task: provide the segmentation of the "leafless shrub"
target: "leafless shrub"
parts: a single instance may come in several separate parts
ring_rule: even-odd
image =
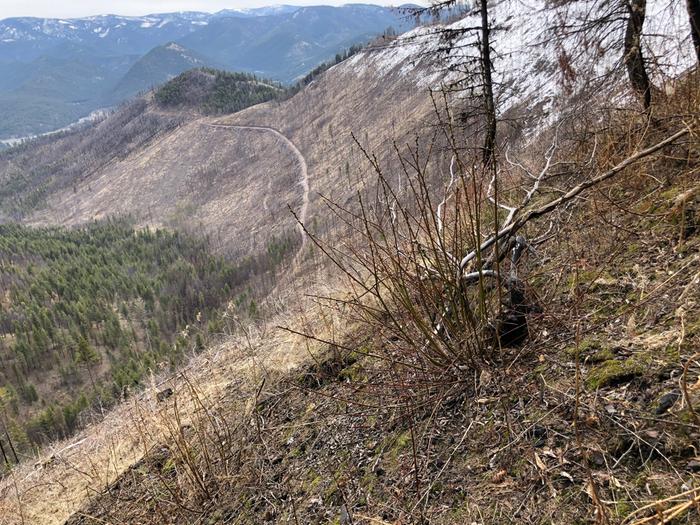
[[[325,199],[329,210],[349,228],[351,241],[334,245],[310,234],[315,244],[347,278],[350,294],[337,301],[372,333],[380,333],[388,342],[376,356],[402,377],[401,382],[410,396],[431,395],[470,381],[476,371],[497,360],[503,348],[522,344],[529,335],[528,314],[544,305],[534,305],[527,291],[527,275],[522,266],[527,254],[556,235],[570,211],[590,189],[606,182],[643,159],[671,145],[689,133],[689,127],[665,131],[666,135],[649,136],[644,130],[627,130],[629,142],[621,149],[611,149],[619,137],[609,129],[599,145],[596,130],[577,128],[577,119],[564,120],[547,132],[519,158],[509,150],[501,151],[499,164],[485,164],[477,151],[464,149],[449,109],[441,113],[442,137],[435,135],[426,146],[415,145],[406,149],[394,148],[401,170],[392,176],[358,143],[373,173],[375,182],[359,195],[355,207]],[[444,151],[437,146],[446,143],[449,160],[448,175],[440,177],[439,168]]]

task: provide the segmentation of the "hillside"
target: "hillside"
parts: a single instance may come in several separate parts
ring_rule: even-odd
[[[82,190],[99,199],[109,199],[108,208],[121,200],[123,213],[133,216],[141,225],[160,226],[180,226],[197,233],[203,227],[216,241],[216,249],[227,252],[244,228],[221,235],[226,222],[245,224],[245,217],[234,213],[226,214],[216,201],[241,190],[255,174],[243,168],[259,157],[242,142],[248,137],[212,128],[209,121],[198,120],[197,114],[214,114],[239,109],[279,96],[282,88],[247,75],[210,70],[193,70],[174,79],[146,97],[134,100],[94,125],[33,141],[0,154],[0,178],[4,183],[0,195],[0,217],[19,219],[33,213],[45,213],[47,200],[61,193],[90,205]],[[298,177],[294,154],[284,145],[278,146],[274,134],[255,132],[251,134],[263,146],[278,154],[272,158],[260,158],[254,166],[272,171],[272,163],[288,162],[284,176],[257,181],[261,191],[278,191],[293,203],[303,197],[288,183]],[[256,250],[264,250],[273,237],[287,237],[293,228],[292,217],[282,217],[283,213],[271,213],[269,219],[275,223],[256,243]],[[101,212],[89,209],[90,220],[108,217],[116,212],[107,208]],[[80,206],[72,210],[78,215],[63,224],[80,223]],[[168,180],[170,191],[162,192],[163,180]],[[236,177],[228,177],[237,170],[242,174]],[[187,151],[188,159],[183,161],[181,153]],[[246,256],[247,249],[235,252]],[[148,185],[149,175],[156,182]],[[162,158],[168,158],[169,162],[163,165]],[[131,177],[137,177],[139,181],[136,185]],[[189,222],[196,215],[197,222]]]
[[[644,504],[679,495],[669,502],[656,504],[659,509],[685,510],[678,523],[697,523],[697,513],[686,505],[696,493],[686,493],[697,479],[697,423],[677,389],[685,361],[691,363],[687,379],[693,401],[697,403],[700,368],[691,358],[700,342],[697,312],[700,238],[695,234],[684,242],[681,257],[674,257],[679,225],[656,218],[618,210],[601,216],[599,207],[609,202],[604,195],[590,200],[566,231],[572,245],[586,253],[586,261],[549,284],[540,284],[562,271],[562,252],[556,244],[540,254],[546,262],[529,273],[549,307],[531,320],[535,337],[528,344],[494,354],[476,378],[467,378],[448,395],[443,392],[419,405],[391,402],[418,393],[405,391],[377,354],[399,360],[407,355],[389,333],[345,330],[328,345],[312,342],[315,360],[286,373],[275,367],[274,348],[261,346],[257,357],[270,370],[261,384],[253,366],[232,385],[211,395],[210,416],[224,422],[224,428],[208,424],[203,417],[183,407],[209,396],[208,381],[193,379],[202,391],[180,387],[177,402],[160,409],[150,429],[160,429],[148,453],[71,518],[70,525],[118,521],[130,523],[162,523],[160,516],[167,515],[171,524],[197,520],[248,523],[325,523],[350,519],[360,523],[412,523],[418,516],[430,523],[592,523],[602,511],[610,523],[630,523],[651,515],[644,513]],[[658,193],[638,203],[639,209],[672,210],[673,196],[684,184],[682,176],[673,180],[662,198]],[[629,202],[623,188],[615,182],[605,188],[618,193],[615,204]],[[600,232],[608,228],[612,220],[622,229],[602,242]],[[180,431],[170,423],[186,418],[189,426]],[[328,330],[318,326],[311,333],[324,339]],[[654,164],[662,171],[674,163],[669,159]],[[199,486],[191,472],[198,472],[206,482]],[[209,457],[184,455],[189,448]],[[231,447],[217,447],[219,440],[236,443]],[[219,362],[201,365],[218,371]],[[79,455],[66,453],[70,461],[79,461]],[[175,493],[173,500],[159,495]],[[151,507],[140,503],[150,497]]]
[[[153,367],[175,367],[195,350],[201,351],[210,334],[219,333],[214,312],[238,294],[236,303],[248,307],[241,284],[249,269],[209,256],[205,241],[166,232],[135,232],[126,221],[92,225],[80,230],[31,229],[10,225],[0,227],[0,280],[4,294],[0,312],[0,380],[6,427],[11,429],[12,439],[4,442],[4,453],[10,445],[14,458],[4,458],[12,462],[30,453],[32,448],[72,434],[93,413],[99,413],[128,395],[129,389],[140,385]]]
[[[219,337],[188,340],[198,351],[171,369],[146,365],[101,380],[123,386],[135,369],[141,389],[71,436],[45,447],[0,480],[0,525],[20,524],[359,523],[660,525],[697,523],[700,503],[700,353],[700,110],[698,60],[686,11],[658,0],[637,6],[648,17],[635,28],[628,6],[596,0],[528,3],[499,0],[395,37],[391,34],[318,70],[283,98],[270,80],[202,68],[186,72],[92,126],[0,152],[0,208],[8,225],[8,246],[22,255],[6,274],[20,289],[3,302],[41,334],[44,316],[28,314],[25,305],[61,303],[45,291],[67,258],[56,246],[66,245],[108,282],[129,283],[112,259],[128,253],[138,274],[166,293],[158,302],[168,326],[196,335],[201,318],[187,318],[178,297],[202,304],[185,286],[213,294],[212,309],[202,313]],[[88,328],[82,345],[108,356],[109,302],[86,270],[75,285],[84,301],[94,298],[105,321]],[[174,239],[187,239],[182,255],[201,261],[202,281],[176,272],[173,289],[160,276],[153,245],[176,257]],[[97,251],[88,231],[111,231],[112,217],[129,217],[128,227]],[[23,327],[4,322],[13,346],[45,348]],[[127,286],[106,295],[121,302],[140,304],[144,294]],[[25,381],[10,377],[15,399],[35,397]],[[251,18],[239,28],[262,35],[260,18]],[[237,290],[223,283],[235,271]],[[38,409],[26,400],[25,413],[33,417]],[[37,269],[57,264],[39,280]],[[176,356],[177,334],[167,338]],[[284,17],[301,13],[281,6]]]
[[[99,57],[86,50],[70,45],[66,45],[54,55],[43,56],[28,64],[0,64],[0,72],[7,83],[0,91],[0,109],[4,117],[0,125],[0,137],[24,136],[48,132],[65,126],[85,116],[95,109],[106,107],[103,100],[96,99],[95,95],[107,91],[128,71],[134,60],[133,56],[113,57]]]
[[[226,72],[209,68],[198,68],[184,72],[154,91],[154,100],[160,107],[164,108],[196,111],[206,115],[217,114],[234,113],[251,106],[284,96],[286,90],[276,83],[258,78],[251,74]]]
[[[213,65],[211,60],[172,42],[154,48],[132,65],[126,73],[119,81],[107,98],[117,103],[139,93],[143,93],[165,83],[181,73],[194,68]]]

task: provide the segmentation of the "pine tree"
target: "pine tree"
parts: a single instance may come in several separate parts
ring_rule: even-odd
[[[77,363],[83,364],[86,368],[88,372],[92,386],[94,391],[96,391],[96,386],[93,375],[92,366],[101,360],[100,354],[92,347],[84,336],[80,336],[78,340],[78,345],[75,359]]]

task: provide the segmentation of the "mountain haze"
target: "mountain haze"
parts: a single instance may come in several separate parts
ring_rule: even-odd
[[[109,15],[77,19],[10,18],[0,21],[0,107],[5,117],[0,125],[0,138],[29,135],[58,129],[99,108],[109,107],[171,78],[190,67],[207,66],[254,73],[278,81],[289,83],[353,44],[363,43],[391,27],[398,31],[410,28],[413,23],[399,12],[385,7],[351,4],[338,7],[298,7],[264,8],[242,11],[228,10],[212,14],[188,12],[129,17]]]

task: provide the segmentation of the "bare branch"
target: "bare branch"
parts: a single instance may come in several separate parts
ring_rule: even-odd
[[[586,190],[609,179],[638,161],[664,148],[690,132],[689,128],[683,129],[660,142],[627,158],[608,171],[576,186],[560,197],[536,209],[531,210],[502,229],[481,244],[479,248],[464,256],[460,263],[461,272],[477,255],[491,247],[495,242],[513,234],[530,221],[552,212],[561,205],[573,200]]]

